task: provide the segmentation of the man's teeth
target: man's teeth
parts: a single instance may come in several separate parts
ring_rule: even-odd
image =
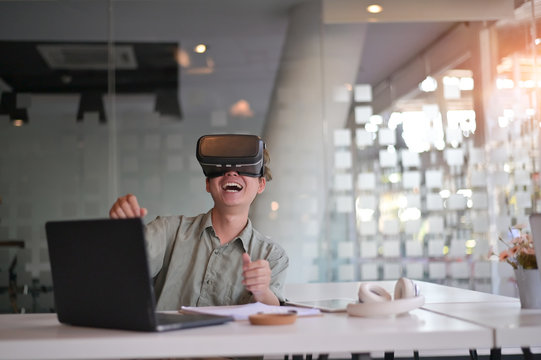
[[[232,182],[229,182],[222,186],[223,190],[224,190],[228,192],[237,192],[242,190],[243,188],[240,184]]]

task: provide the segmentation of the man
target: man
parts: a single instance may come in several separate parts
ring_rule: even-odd
[[[284,301],[283,286],[289,260],[284,250],[277,244],[262,235],[253,228],[248,216],[250,206],[254,199],[265,190],[266,184],[272,177],[268,167],[269,157],[261,138],[247,135],[216,135],[199,138],[197,155],[206,176],[206,188],[215,203],[209,212],[192,217],[180,216],[158,217],[146,226],[147,248],[151,272],[154,278],[158,310],[175,310],[183,306],[205,306],[239,304],[258,301],[270,305],[278,305]],[[132,193],[117,199],[109,212],[110,218],[144,217],[148,211],[139,205],[137,198]],[[236,163],[245,152],[246,159],[254,157],[254,167],[246,167],[244,163],[231,166],[230,162]],[[257,142],[254,153],[251,146]]]

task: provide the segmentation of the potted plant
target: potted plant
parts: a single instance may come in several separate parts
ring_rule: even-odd
[[[510,264],[514,269],[516,279],[522,308],[541,308],[541,273],[538,269],[533,240],[531,234],[525,230],[525,225],[516,225],[510,229],[511,240],[507,241],[499,237],[499,240],[506,245],[506,249],[499,253],[499,259]]]

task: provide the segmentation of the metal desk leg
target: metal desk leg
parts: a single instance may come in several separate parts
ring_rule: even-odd
[[[370,360],[371,358],[369,353],[352,353],[351,356],[351,360]]]
[[[502,356],[501,355],[501,348],[492,348],[490,351],[490,355],[489,359],[492,360],[501,360]]]
[[[473,360],[477,360],[479,359],[478,354],[476,349],[470,349],[469,351],[470,355],[470,359]]]
[[[534,360],[535,358],[534,354],[531,351],[530,347],[521,347],[523,354],[525,360]]]

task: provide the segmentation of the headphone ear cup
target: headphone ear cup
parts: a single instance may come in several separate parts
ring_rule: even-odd
[[[358,293],[358,298],[361,303],[365,303],[384,302],[392,300],[391,295],[382,287],[378,285],[371,283],[361,283]]]
[[[394,298],[395,300],[399,299],[412,298],[416,296],[415,284],[412,280],[402,277],[397,282],[394,289]]]

